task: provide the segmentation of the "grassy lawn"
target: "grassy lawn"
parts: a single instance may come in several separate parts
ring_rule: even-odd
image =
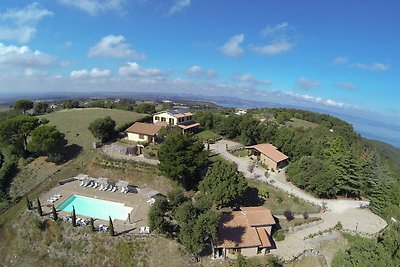
[[[287,194],[271,186],[272,185],[265,184],[259,181],[250,180],[248,185],[258,188],[260,191],[260,188],[265,188],[268,193],[268,197],[265,201],[264,206],[271,210],[273,214],[280,215],[284,213],[284,211],[289,210],[295,214],[301,214],[305,212],[312,213],[318,213],[320,209],[319,207],[312,204],[304,201],[298,198]]]
[[[295,128],[305,128],[303,129],[313,128],[318,126],[319,125],[305,120],[294,118],[290,119],[292,120],[286,122],[285,124],[288,126],[293,126]]]
[[[282,229],[285,230],[289,228],[305,224],[305,223],[309,223],[320,220],[322,219],[319,217],[310,217],[306,220],[300,215],[301,216],[296,216],[293,220],[289,221],[283,218],[279,220],[279,223]]]
[[[205,142],[208,140],[214,140],[219,137],[218,136],[217,134],[213,132],[208,130],[203,130],[205,131],[200,132],[194,135],[202,141]]]
[[[145,114],[127,111],[112,109],[90,108],[92,109],[79,109],[63,110],[56,112],[39,116],[39,118],[48,118],[50,125],[55,125],[59,130],[65,134],[69,144],[75,144],[87,149],[91,147],[93,141],[95,140],[88,128],[90,123],[94,121],[95,119],[109,116],[117,122],[117,127],[126,123],[136,121],[144,117]]]
[[[247,157],[249,155],[249,151],[246,149],[242,149],[244,150],[238,150],[233,153],[233,155],[237,156],[238,157]]]

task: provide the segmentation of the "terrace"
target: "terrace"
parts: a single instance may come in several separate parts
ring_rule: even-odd
[[[107,178],[92,178],[86,175],[78,175],[68,181],[53,188],[40,198],[44,214],[51,215],[52,205],[57,208],[72,196],[75,195],[105,201],[115,202],[113,203],[121,206],[122,203],[129,211],[126,220],[112,218],[115,232],[126,232],[139,233],[140,228],[148,227],[147,214],[151,204],[150,198],[146,193],[142,193],[140,189],[135,187],[129,187],[127,181],[120,181],[116,183],[109,183]],[[108,225],[110,221],[98,218],[92,218],[95,219],[95,227],[97,228],[101,225]],[[90,217],[80,213],[79,209],[76,209],[77,218],[90,219]],[[60,218],[71,215],[71,213],[57,210]],[[108,187],[108,191],[103,189]],[[107,206],[109,210],[112,207]]]

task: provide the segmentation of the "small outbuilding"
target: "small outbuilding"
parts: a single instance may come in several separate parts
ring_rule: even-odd
[[[246,149],[248,149],[251,151],[252,155],[257,156],[258,160],[269,168],[275,169],[276,170],[284,168],[288,163],[288,161],[289,157],[284,154],[277,149],[274,145],[265,143],[246,147]]]

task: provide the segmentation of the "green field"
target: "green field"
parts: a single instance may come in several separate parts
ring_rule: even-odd
[[[88,129],[90,123],[96,119],[108,116],[117,122],[117,127],[126,123],[136,121],[144,117],[145,114],[121,110],[94,108],[88,109],[78,109],[64,110],[40,116],[38,118],[48,118],[50,125],[55,125],[59,130],[65,134],[69,144],[76,144],[86,149],[90,148],[92,143],[95,139],[94,138]]]
[[[292,120],[286,122],[285,125],[289,126],[293,126],[295,128],[305,128],[303,129],[313,128],[318,126],[319,125],[305,120],[294,118],[290,119]]]
[[[213,132],[208,130],[204,130],[204,131],[197,133],[195,136],[199,138],[201,141],[206,142],[208,140],[214,140],[218,138],[218,135],[217,134]]]

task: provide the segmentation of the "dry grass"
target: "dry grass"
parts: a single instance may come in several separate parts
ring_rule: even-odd
[[[328,266],[322,256],[307,256],[300,259],[294,261],[286,265],[283,266],[288,267],[311,267],[309,266],[318,267],[324,267]]]
[[[267,184],[261,183],[263,182],[253,180],[249,180],[249,185],[258,188],[258,189],[265,188],[268,193],[268,197],[265,202],[264,206],[271,210],[274,214],[279,215],[283,214],[287,210],[288,210],[295,214],[301,214],[305,212],[312,213],[317,213],[320,211],[320,207],[314,205],[294,196],[288,195],[288,194],[277,189]]]
[[[289,126],[293,126],[295,128],[302,128],[306,129],[310,128],[314,128],[318,126],[319,125],[305,120],[294,118],[290,119],[292,120],[286,122],[285,125]]]
[[[65,134],[69,144],[75,144],[87,149],[91,147],[94,138],[88,128],[90,123],[94,121],[95,119],[109,116],[117,122],[117,127],[126,123],[135,121],[144,117],[145,114],[121,110],[96,108],[92,108],[88,109],[78,109],[64,110],[40,116],[38,118],[48,118],[50,125],[55,125],[59,130]]]
[[[104,233],[91,233],[88,227],[80,227],[74,228],[69,224],[48,220],[43,223],[43,218],[39,218],[34,212],[25,212],[19,222],[2,233],[0,241],[0,262],[6,266],[168,266],[193,266],[188,262],[189,257],[182,251],[182,247],[176,241],[154,236],[145,237],[137,236],[121,236],[111,237]],[[217,262],[211,262],[209,257],[204,257],[201,266],[228,266],[228,261],[221,264]]]

